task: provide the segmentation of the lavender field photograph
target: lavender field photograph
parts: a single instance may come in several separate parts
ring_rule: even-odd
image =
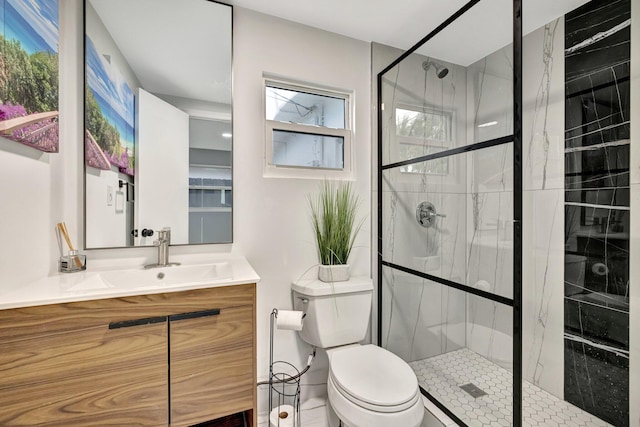
[[[135,139],[134,134],[135,108],[134,95],[118,69],[107,61],[103,55],[99,54],[91,38],[86,35],[85,42],[86,68],[85,135],[85,161],[87,165],[99,169],[108,170],[114,165],[120,172],[133,176],[134,170]]]
[[[58,52],[59,31],[59,20],[58,16],[59,0],[5,0],[0,3],[0,136],[46,152],[57,153],[59,149],[58,95],[59,79]]]

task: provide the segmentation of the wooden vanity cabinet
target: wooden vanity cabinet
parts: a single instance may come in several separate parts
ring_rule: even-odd
[[[213,288],[219,291],[225,289],[225,294],[196,291],[184,295],[181,299],[180,314],[169,317],[170,417],[172,427],[189,426],[240,412],[246,412],[251,426],[257,426],[255,407],[256,398],[255,331],[255,285],[242,285],[224,288]],[[210,313],[219,309],[219,313]]]
[[[88,425],[145,425],[150,426],[167,425],[168,391],[166,385],[167,356],[167,323],[156,323],[127,328],[109,329],[109,323],[123,318],[124,306],[130,307],[135,301],[99,300],[87,302],[44,306],[0,311],[0,426],[50,425],[55,426]]]
[[[107,299],[4,310],[0,310],[0,425],[84,426],[89,425],[187,426],[239,412],[247,413],[250,425],[256,426],[255,305],[255,284],[249,284],[187,291]]]
[[[251,305],[221,310],[219,315],[174,321],[170,320],[170,367],[171,425],[179,427],[192,425],[253,408],[253,390],[256,386],[253,371],[253,318]]]

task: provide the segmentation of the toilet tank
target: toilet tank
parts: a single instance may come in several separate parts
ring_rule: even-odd
[[[302,329],[299,333],[302,339],[308,343],[317,347],[326,348],[344,345],[361,341],[365,338],[370,319],[373,286],[372,279],[365,277],[353,277],[346,281],[329,283],[316,280],[304,280],[296,282],[292,285],[294,301],[294,309],[306,312]]]

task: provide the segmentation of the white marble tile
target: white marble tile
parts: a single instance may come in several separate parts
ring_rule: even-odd
[[[489,140],[513,134],[513,70],[512,49],[510,44],[467,67],[467,143],[470,144]]]
[[[505,192],[513,192],[513,143],[508,143],[488,148],[474,151],[467,154],[468,176],[469,182],[468,193]]]
[[[406,361],[410,361],[414,339],[415,326],[419,319],[419,311],[421,307],[421,299],[424,288],[422,284],[422,279],[414,277],[404,273],[385,268],[383,274],[384,299],[386,303],[383,309],[383,328],[382,345]],[[435,305],[432,309],[439,310]]]
[[[467,312],[466,335],[467,348],[484,357],[496,364],[506,369],[512,369],[513,361],[513,335],[512,320],[513,316],[511,307],[468,294],[467,299],[468,312]]]
[[[425,162],[417,163],[412,166],[413,171],[399,167],[383,170],[383,190],[400,192],[463,193],[466,191],[467,158],[468,153],[462,153],[457,155],[449,156],[442,159],[437,159]]]
[[[560,398],[563,398],[564,360],[564,317],[564,190],[548,190],[524,191],[523,198],[523,283],[523,374],[525,379]]]
[[[390,303],[383,308],[383,346],[407,361],[415,360],[436,355],[461,348],[465,345],[465,330],[464,326],[466,301],[464,293],[448,288],[436,283],[386,268],[383,271],[383,298]]]
[[[407,58],[400,64],[387,72],[382,79],[382,99],[384,106],[382,117],[384,147],[383,154],[383,163],[387,164],[407,159],[401,153],[400,142],[421,145],[436,145],[451,148],[465,144],[465,100],[466,68],[415,53]],[[435,141],[429,137],[429,132],[415,131],[410,138],[398,138],[396,124],[396,112],[394,108],[398,108],[429,113],[442,114],[451,118],[450,128],[447,132],[446,138]],[[432,69],[425,71],[422,63],[436,61],[450,69],[446,79],[438,79]]]
[[[507,297],[513,296],[513,194],[509,192],[497,192],[495,193],[476,193],[467,195],[467,236],[468,241],[467,254],[467,271],[466,284],[473,287]]]
[[[420,299],[419,316],[411,334],[411,343],[409,357],[409,361],[417,360],[441,354],[464,347],[466,338],[464,329],[466,302],[466,297],[464,293],[424,279]]]
[[[564,188],[564,110],[565,106],[564,89],[564,19],[558,19],[527,35],[523,41],[523,177],[524,190]]]
[[[464,278],[466,250],[465,243],[465,210],[466,196],[458,194],[429,193],[385,192],[383,196],[383,260],[439,277],[461,282]],[[437,217],[435,224],[428,228],[421,226],[416,219],[416,209],[421,202],[429,202],[433,204],[437,212],[447,217]]]

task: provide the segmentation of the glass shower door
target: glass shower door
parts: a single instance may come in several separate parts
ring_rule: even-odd
[[[495,8],[493,2],[472,1],[410,51],[405,53],[378,75],[379,171],[379,343],[408,362],[416,373],[422,392],[459,423],[472,426],[520,425],[520,343],[513,324],[519,310],[519,266],[513,262],[520,258],[519,208],[521,201],[520,165],[514,166],[514,149],[519,156],[519,145],[515,145],[519,129],[514,113],[514,75],[521,72],[513,44],[513,8]]]

